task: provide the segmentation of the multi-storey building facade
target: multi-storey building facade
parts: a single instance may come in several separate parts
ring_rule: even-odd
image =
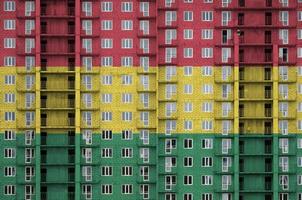
[[[202,200],[302,200],[302,0],[296,0],[68,0],[1,0],[0,5],[0,56],[0,134],[0,176],[0,200],[79,200],[99,199]]]

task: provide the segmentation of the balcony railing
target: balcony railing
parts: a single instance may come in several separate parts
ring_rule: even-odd
[[[75,81],[68,81],[68,89],[75,89]]]
[[[70,126],[74,126],[75,124],[75,118],[68,118],[68,125]]]
[[[41,126],[47,126],[47,118],[41,118]]]

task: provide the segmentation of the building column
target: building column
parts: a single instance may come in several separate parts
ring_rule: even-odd
[[[81,160],[80,134],[81,131],[80,126],[81,121],[80,112],[80,87],[81,83],[80,76],[80,69],[81,63],[80,59],[81,41],[80,37],[81,25],[80,17],[81,13],[81,4],[80,0],[75,0],[75,200],[80,200],[81,198],[81,168],[80,164]]]
[[[234,154],[234,200],[239,200],[239,38],[238,33],[234,31],[233,35],[234,39],[234,67],[233,71],[234,77],[234,91],[233,89],[234,95],[234,122],[233,128],[234,140],[233,139]]]
[[[41,65],[40,60],[40,48],[41,50],[40,43],[40,0],[36,0],[35,29],[35,80],[36,84],[35,89],[35,118],[36,122],[35,127],[36,127],[35,132],[35,182],[35,192],[36,200],[40,200],[41,198],[41,191],[40,193],[41,187],[41,153],[40,144],[41,122],[40,101],[40,95],[41,97],[40,90],[40,69]]]
[[[273,200],[278,200],[278,189],[279,185],[278,174],[279,166],[278,145],[279,125],[278,117],[279,111],[278,101],[279,95],[279,88],[278,81],[279,77],[278,62],[278,45],[274,44],[276,45],[273,45],[273,68],[272,72],[273,86],[273,133]]]

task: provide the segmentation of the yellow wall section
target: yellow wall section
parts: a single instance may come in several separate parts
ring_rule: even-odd
[[[278,120],[283,119],[289,120],[289,133],[302,132],[297,129],[297,120],[302,119],[302,113],[297,112],[297,104],[302,101],[302,97],[298,93],[298,85],[302,83],[302,77],[297,76],[297,67],[288,67],[288,80],[282,81],[279,75],[278,67],[272,67],[272,80],[264,81],[264,67],[245,67],[244,72],[244,80],[239,80],[240,74],[238,67],[232,68],[230,75],[226,80],[222,80],[222,67],[213,67],[213,72],[211,76],[202,76],[202,67],[193,67],[192,75],[185,76],[183,67],[177,67],[176,75],[166,80],[166,67],[153,67],[147,72],[138,67],[95,67],[89,73],[82,68],[76,68],[76,72],[69,72],[66,67],[49,67],[46,72],[39,73],[39,67],[36,71],[26,72],[25,67],[2,67],[0,71],[0,82],[1,86],[0,97],[0,131],[9,128],[23,130],[30,127],[25,127],[25,92],[36,92],[36,98],[31,110],[36,112],[36,116],[39,116],[40,95],[39,91],[40,85],[40,76],[46,76],[48,83],[48,109],[41,112],[49,114],[48,123],[54,125],[49,132],[58,131],[62,128],[68,128],[66,121],[66,113],[68,112],[67,99],[68,92],[75,92],[77,100],[75,109],[77,130],[92,128],[95,133],[105,129],[110,129],[115,133],[124,130],[131,130],[136,133],[141,129],[148,129],[152,132],[165,133],[166,120],[177,120],[177,126],[175,132],[180,133],[186,132],[191,133],[220,133],[222,129],[222,120],[228,120],[232,122],[231,132],[238,133],[238,123],[242,120],[246,120],[246,133],[263,133],[263,123],[265,119],[263,107],[265,103],[264,90],[264,85],[272,85],[273,90],[272,95],[273,110],[271,119],[273,120],[273,131],[278,133]],[[280,84],[288,84],[289,92],[288,100],[289,104],[289,117],[282,117],[279,109],[278,102],[284,101],[279,94],[278,88]],[[239,84],[244,86],[245,98],[240,100],[245,106],[245,117],[238,119],[238,112]],[[176,94],[168,101],[165,96],[166,86],[174,83],[177,87]],[[92,126],[88,127],[83,123],[82,114],[85,110],[92,112]],[[27,75],[35,76],[35,85],[30,91],[25,88],[25,79]],[[4,114],[7,110],[16,112],[16,122],[4,122]],[[144,126],[140,119],[140,112],[150,112],[150,121],[149,126]],[[150,97],[149,107],[145,109],[139,98],[141,93],[148,93]],[[166,116],[166,103],[174,103],[178,106],[170,118]],[[231,102],[230,116],[222,117],[222,104],[226,102]],[[16,103],[4,103],[4,97],[5,93],[16,93]],[[83,97],[86,92],[92,94],[92,107],[88,108],[84,106]],[[121,113],[125,111],[133,112],[133,121],[123,123]],[[202,130],[202,120],[213,120],[214,130]],[[92,90],[87,90],[83,84],[83,76],[92,76]],[[16,85],[8,85],[4,84],[5,75],[16,75]],[[222,88],[223,84],[229,84],[232,89],[227,99],[222,97]],[[101,113],[106,111],[112,112],[113,120],[108,122],[101,121]],[[144,90],[141,84],[140,76],[149,76],[149,90]],[[204,83],[213,85],[214,90],[212,94],[203,94],[202,90]],[[202,104],[210,101],[213,105],[213,112],[202,112]],[[106,75],[112,75],[113,85],[102,85],[102,77]],[[122,75],[132,75],[132,85],[122,85]],[[132,103],[122,103],[122,93],[132,93]],[[76,84],[75,89],[69,90],[68,85],[68,76],[75,76]],[[104,93],[112,94],[112,103],[102,103],[101,98]],[[184,120],[192,120],[193,124],[192,130],[184,130]],[[192,85],[193,94],[184,94],[184,85]],[[193,103],[193,112],[185,112],[184,107],[185,103]],[[35,125],[38,131],[40,122],[36,121]],[[58,107],[67,109],[57,110]]]

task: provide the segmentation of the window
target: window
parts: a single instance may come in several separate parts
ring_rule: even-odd
[[[113,40],[109,38],[104,38],[102,39],[101,40],[101,48],[106,49],[113,48]]]
[[[82,64],[84,67],[86,71],[91,71],[92,69],[92,57],[83,57],[82,60]]]
[[[33,93],[25,93],[25,108],[32,108],[32,107],[34,103],[35,98],[35,94]],[[31,88],[31,86],[28,86],[28,88]]]
[[[191,102],[184,102],[184,112],[192,112],[193,110],[193,103]]]
[[[5,56],[7,57],[4,57],[4,66],[10,66],[8,67],[12,66],[16,66],[16,57],[9,56]]]
[[[121,5],[121,11],[124,12],[132,12],[133,10],[133,3],[131,2],[122,2]]]
[[[177,20],[177,12],[175,11],[166,11],[165,14],[165,25],[167,26],[171,26],[173,22]]]
[[[148,143],[149,145],[149,135],[150,135],[148,130],[141,130],[140,133],[140,140],[142,140],[143,144],[147,145]]]
[[[302,149],[302,139],[300,138],[298,138],[297,141],[297,147],[298,149]]]
[[[10,121],[15,121],[15,112],[6,112],[5,111],[4,116],[5,121],[9,122]]]
[[[222,14],[222,18],[221,25],[223,26],[227,26],[231,20],[231,12],[229,11],[222,11],[221,16]]]
[[[82,10],[85,14],[85,16],[92,16],[92,2],[82,2]]]
[[[185,84],[184,87],[184,94],[192,94],[193,92],[193,85],[189,84]]]
[[[112,112],[102,112],[101,117],[102,121],[112,121]]]
[[[297,157],[297,165],[298,167],[302,167],[302,157]]]
[[[193,30],[191,29],[184,29],[183,35],[184,33],[183,38],[187,40],[193,39]]]
[[[231,139],[222,139],[221,143],[222,153],[223,154],[228,154],[230,149],[231,149],[232,145],[232,143]]]
[[[25,66],[27,71],[31,71],[35,65],[35,57],[33,56],[25,56]]]
[[[132,176],[133,174],[133,170],[132,166],[123,166],[121,169],[121,175],[124,176]]]
[[[123,183],[122,187],[121,191],[122,189],[122,194],[132,194],[133,190],[133,188],[131,184],[124,184]]]
[[[105,85],[111,85],[113,80],[113,79],[112,75],[103,75],[102,78],[102,84]]]
[[[125,40],[125,38],[121,40],[121,48],[125,49],[129,49],[133,48],[133,39],[126,38]]]
[[[184,58],[193,58],[193,48],[184,48]]]
[[[231,48],[221,48],[221,62],[226,63],[230,60],[228,59],[231,58]]]
[[[4,133],[4,140],[15,140],[16,138],[16,134],[14,130],[5,130]]]
[[[82,23],[82,29],[84,30],[86,35],[92,35],[92,20],[83,20]],[[82,2],[85,3],[89,3],[87,2]]]
[[[140,157],[143,161],[143,163],[149,163],[149,159],[150,153],[149,148],[141,148],[139,149],[140,155]]]
[[[184,123],[184,130],[189,131],[193,129],[193,121],[189,120],[185,120]]]
[[[191,11],[185,11],[183,12],[184,16],[184,21],[193,21],[193,12]]]
[[[25,112],[25,125],[28,126],[32,126],[34,121],[35,113],[36,112],[27,112],[29,111]]]
[[[229,175],[223,175],[222,178],[222,190],[228,190],[230,185],[231,185],[231,176]]]
[[[283,190],[288,190],[289,184],[289,176],[287,175],[280,175],[279,178],[279,183]]]
[[[202,29],[201,34],[201,38],[205,40],[213,39],[213,29]]]
[[[7,167],[4,167],[4,176],[7,177],[15,177],[16,173],[16,168],[11,166]]]
[[[133,21],[131,20],[122,20],[121,23],[121,30],[133,30]]]
[[[16,24],[15,20],[4,20],[4,30],[15,30],[16,28]]]
[[[210,175],[202,175],[201,178],[201,185],[212,185],[213,183],[213,177]]]
[[[126,67],[132,67],[133,65],[133,57],[121,57],[121,66]]]
[[[202,130],[207,131],[214,129],[213,128],[213,121],[211,120],[202,120],[202,128],[201,126]]]
[[[143,16],[149,16],[149,2],[140,2],[140,12],[144,13],[143,14]]]
[[[16,186],[14,185],[5,185],[4,188],[4,195],[16,195]]]
[[[201,200],[213,200],[213,195],[210,193],[203,193],[201,196]],[[228,199],[221,199],[224,200],[230,200]]]
[[[140,115],[140,120],[143,124],[145,126],[149,126],[149,112],[141,112]]]
[[[202,19],[202,21],[213,21],[213,12],[211,11],[204,11],[201,13]]]
[[[122,140],[132,140],[133,138],[133,134],[131,130],[122,130],[122,135],[121,133],[122,138],[121,136]]]
[[[15,2],[15,1],[4,1],[4,11],[15,11],[15,5],[16,7]]]
[[[232,158],[230,157],[222,157],[221,160],[222,158],[222,162],[221,171],[224,172],[228,172],[230,167],[232,166]]]
[[[298,47],[297,50],[297,56],[298,58],[302,58],[302,48],[300,47]]]
[[[112,176],[113,174],[113,172],[112,174],[113,170],[112,166],[102,166],[101,169],[101,175],[104,176]]]
[[[184,139],[184,148],[187,149],[192,149],[193,147],[193,139]]]
[[[101,66],[108,67],[113,65],[113,58],[111,57],[101,57]]]
[[[15,48],[16,46],[16,39],[14,38],[4,38],[4,48]]]
[[[83,185],[82,186],[82,194],[84,195],[85,199],[92,199],[92,186],[90,185],[85,184]]]
[[[193,176],[189,175],[185,175],[187,176],[184,176],[184,180],[183,184],[186,185],[192,185],[193,183]]]
[[[184,164],[184,167],[192,167],[193,165],[193,157],[184,157],[183,162],[184,162],[183,166]]]
[[[7,103],[14,103],[15,101],[15,94],[13,93],[6,93],[4,96],[4,102]]]
[[[88,111],[84,111],[83,113],[82,111],[82,118],[85,125],[90,127],[92,124],[92,112]]]
[[[125,85],[131,85],[132,83],[132,75],[123,75],[121,76],[122,82],[122,84]]]
[[[16,149],[14,148],[5,148],[4,151],[4,158],[15,158],[16,156]]]
[[[34,31],[35,25],[35,20],[25,20],[25,33],[26,35],[30,35],[32,32],[33,29]]]
[[[90,166],[83,166],[82,169],[82,176],[83,176],[85,181],[92,181],[92,167]]]
[[[102,130],[102,140],[112,140],[112,130]]]
[[[106,93],[107,94],[102,94],[102,98],[100,99],[102,99],[102,103],[112,103],[112,94]]]
[[[279,11],[279,20],[282,24],[284,26],[288,26],[289,24],[289,15],[288,11]],[[299,18],[300,15],[301,17],[300,12],[298,12],[298,21],[301,21],[301,18]]]
[[[201,164],[202,167],[212,167],[213,165],[213,158],[211,157],[202,157]]]
[[[302,11],[298,11],[297,14],[298,15],[297,18],[298,16],[298,21],[302,21]],[[280,20],[281,22],[281,19]]]
[[[101,151],[101,157],[104,158],[112,158],[113,156],[113,152],[112,148],[102,148]]]
[[[297,39],[300,40],[302,39],[302,29],[297,29]]]
[[[127,122],[132,121],[132,112],[122,112],[121,115],[123,117],[121,117],[123,121]]]
[[[92,77],[89,75],[85,75],[81,78],[83,78],[83,85],[85,86],[86,90],[91,90],[92,88]]]
[[[143,35],[148,35],[150,30],[150,28],[149,21],[147,20],[140,20],[139,23],[139,30],[142,31]],[[139,2],[142,3],[148,3],[146,2]]]
[[[102,20],[101,23],[101,30],[112,30],[113,28],[113,21],[111,20]]]
[[[122,148],[121,153],[121,157],[124,158],[132,158],[133,156],[133,149],[131,148]]]
[[[92,39],[82,39],[82,48],[85,49],[86,54],[87,53],[91,53],[92,51]],[[87,32],[87,29],[86,30]],[[89,33],[89,30],[88,31]]]
[[[202,76],[212,76],[213,73],[212,66],[204,66],[201,68],[202,72]]]
[[[212,94],[213,92],[213,85],[211,84],[204,84],[202,88],[203,90],[203,94]]]
[[[14,85],[15,83],[15,76],[13,75],[5,75],[5,81],[4,81],[6,85]]]
[[[109,195],[107,194],[112,194],[113,188],[113,186],[109,184],[102,184],[101,186],[101,190],[102,194]]]
[[[143,181],[148,181],[149,179],[149,173],[150,169],[149,171],[149,166],[140,166],[140,176],[144,177],[143,178]]]
[[[204,149],[213,149],[213,139],[202,139],[201,142],[201,148]]]
[[[212,58],[213,56],[213,48],[202,48],[202,58]]]
[[[113,3],[111,2],[101,2],[101,11],[104,12],[112,12],[113,10]]]
[[[279,32],[279,39],[283,40],[282,41],[282,44],[288,44],[289,35],[289,31],[286,29],[280,29]]]
[[[122,96],[122,103],[132,103],[132,94],[130,93],[123,93]]]
[[[202,105],[202,111],[205,112],[213,112],[213,102],[203,102]]]

